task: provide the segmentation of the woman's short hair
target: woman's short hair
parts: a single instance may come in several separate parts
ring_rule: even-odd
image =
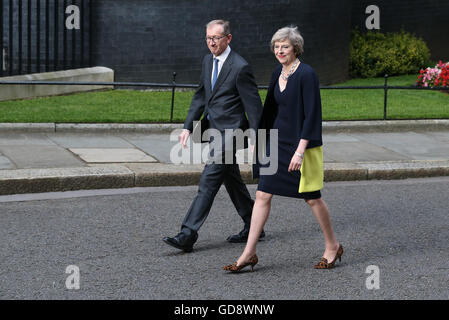
[[[230,34],[230,25],[229,21],[221,20],[213,20],[208,23],[207,22],[206,28],[208,28],[213,25],[221,25],[223,28],[223,35],[227,35]]]
[[[304,41],[303,37],[301,35],[296,26],[289,26],[280,29],[276,31],[271,40],[271,51],[274,52],[274,48],[275,42],[289,40],[290,42],[293,46],[296,57],[298,57],[303,53]]]

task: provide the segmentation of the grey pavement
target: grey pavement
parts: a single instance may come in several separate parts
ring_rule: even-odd
[[[176,138],[182,125],[176,124],[162,125],[118,124],[0,124],[0,194],[11,194],[109,188],[187,185],[197,185],[204,164],[200,162],[193,164],[173,164],[171,153],[177,146]],[[414,121],[377,121],[327,122],[323,123],[325,181],[384,179],[439,176],[449,175],[449,120],[416,120]],[[244,150],[237,155],[245,182],[254,183]]]
[[[222,266],[235,262],[245,245],[226,242],[226,237],[241,230],[242,224],[224,187],[220,189],[211,209],[211,213],[199,232],[199,237],[192,253],[185,253],[166,245],[161,239],[165,236],[172,236],[177,233],[186,211],[197,191],[197,186],[135,188],[104,190],[92,190],[39,194],[0,196],[0,299],[155,299],[206,300],[227,299],[243,301],[249,299],[297,300],[302,299],[396,299],[404,300],[425,299],[449,300],[448,243],[449,177],[395,180],[328,182],[323,190],[323,196],[330,209],[333,226],[337,239],[345,247],[342,259],[333,270],[316,270],[312,267],[320,258],[324,250],[324,242],[322,232],[309,206],[302,200],[274,196],[270,216],[265,226],[266,238],[258,244],[259,262],[251,273],[248,269],[240,274],[231,274],[221,270]],[[77,266],[79,270],[79,289],[70,289],[66,282],[73,271],[66,272],[68,266]],[[375,275],[370,266],[378,267],[378,289],[366,285]],[[248,185],[249,191],[254,198],[257,185]]]

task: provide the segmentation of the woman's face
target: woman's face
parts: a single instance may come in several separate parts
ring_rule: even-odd
[[[293,46],[288,39],[276,42],[275,41],[274,48],[274,53],[276,57],[281,64],[283,64],[287,65],[295,61],[296,57]]]

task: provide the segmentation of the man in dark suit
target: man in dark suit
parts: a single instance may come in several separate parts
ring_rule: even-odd
[[[230,33],[229,22],[221,20],[213,20],[206,25],[206,41],[211,54],[206,55],[203,60],[202,69],[199,88],[193,97],[183,130],[179,137],[180,143],[185,147],[188,139],[193,130],[193,122],[199,120],[204,114],[202,125],[220,131],[223,143],[217,143],[211,153],[214,159],[220,158],[222,160],[206,164],[201,177],[197,194],[183,221],[180,233],[174,237],[164,237],[164,242],[186,252],[191,252],[198,237],[197,232],[207,217],[216,194],[223,182],[237,211],[244,223],[244,229],[238,234],[228,237],[228,242],[246,242],[249,232],[252,210],[254,203],[241,177],[238,165],[235,161],[235,138],[229,143],[228,135],[225,136],[225,131],[240,129],[245,130],[249,128],[256,132],[262,112],[262,105],[255,80],[250,67],[244,59],[229,47],[232,37]],[[233,162],[230,164],[223,160],[231,144]],[[264,237],[263,231],[260,238]]]

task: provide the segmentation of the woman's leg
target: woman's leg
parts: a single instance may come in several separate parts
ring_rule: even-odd
[[[331,263],[335,257],[339,247],[339,244],[334,234],[331,222],[329,210],[324,200],[320,199],[313,199],[305,200],[311,208],[323,232],[325,241],[325,251],[323,257],[327,259]]]
[[[256,198],[252,213],[250,229],[246,246],[243,253],[238,260],[237,263],[238,266],[248,261],[256,252],[256,246],[258,242],[259,237],[268,218],[271,206],[272,194],[267,193],[260,191],[256,191]]]

